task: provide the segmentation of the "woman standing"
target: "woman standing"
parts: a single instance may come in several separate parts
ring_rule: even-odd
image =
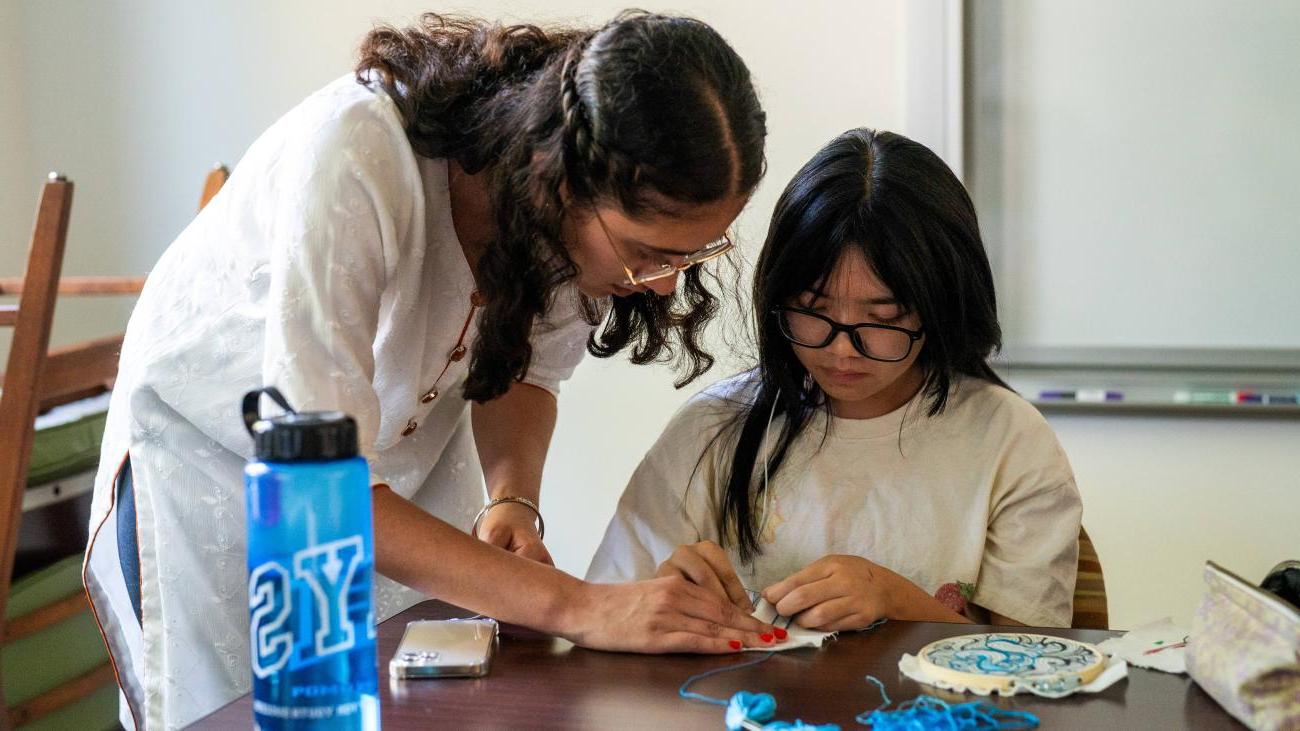
[[[765,121],[744,64],[714,30],[697,21],[637,13],[623,15],[598,30],[553,30],[425,16],[415,28],[377,28],[364,41],[358,71],[309,97],[256,140],[221,193],[167,250],[152,274],[129,324],[96,486],[85,580],[124,690],[124,724],[168,728],[192,721],[249,689],[249,668],[242,467],[251,451],[237,408],[241,393],[276,384],[300,410],[341,410],[355,417],[373,481],[377,570],[415,592],[381,581],[376,592],[382,619],[425,594],[598,648],[641,651],[733,652],[769,628],[682,578],[610,586],[582,582],[547,565],[536,507],[542,467],[556,418],[556,391],[586,351],[605,358],[628,349],[637,364],[677,354],[687,382],[712,365],[698,338],[717,305],[695,266],[731,248],[725,232],[762,176]],[[493,501],[476,529],[485,543],[466,535],[483,500],[473,444]]]

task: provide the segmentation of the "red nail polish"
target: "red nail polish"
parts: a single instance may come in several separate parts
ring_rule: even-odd
[[[729,646],[734,650],[740,650],[743,644],[738,640],[729,640]]]
[[[788,631],[784,629],[780,628],[774,628],[774,631],[776,638],[783,640],[788,637]]]
[[[764,642],[771,643],[774,638],[772,634],[768,633],[764,633],[759,636]]]

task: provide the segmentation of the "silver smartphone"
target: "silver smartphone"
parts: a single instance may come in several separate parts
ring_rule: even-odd
[[[497,640],[497,622],[492,619],[467,619],[463,620],[421,620],[408,623],[398,648],[389,664],[390,676],[397,679],[441,677],[482,677],[488,673],[491,659]]]

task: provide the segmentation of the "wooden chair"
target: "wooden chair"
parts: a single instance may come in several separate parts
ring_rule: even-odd
[[[9,282],[0,283],[5,294],[20,294],[18,305],[0,305],[0,324],[14,328],[0,399],[0,551],[0,624],[7,647],[88,609],[84,592],[78,592],[6,622],[4,618],[7,610],[35,419],[42,405],[62,402],[106,385],[115,364],[105,368],[96,364],[113,358],[117,344],[104,342],[47,353],[56,297],[61,290],[70,293],[91,293],[101,290],[138,290],[138,283],[101,278],[59,282],[73,192],[72,183],[53,173],[42,190],[24,278],[16,288]],[[111,666],[106,661],[81,675],[6,710],[5,727],[15,727],[31,721],[83,697],[114,681]]]
[[[6,713],[0,717],[0,728],[13,728],[43,717],[116,683],[113,671],[89,613],[88,602],[77,570],[74,588],[64,597],[24,597],[22,614],[6,621],[36,416],[50,408],[106,392],[115,378],[123,335],[115,335],[49,351],[48,347],[57,295],[136,295],[143,289],[144,277],[60,277],[74,184],[53,172],[42,191],[24,277],[0,280],[0,295],[19,296],[18,305],[0,304],[0,325],[14,328],[7,368],[0,378],[0,552],[0,637],[8,649],[34,641],[38,634],[63,622],[90,622],[88,632],[77,630],[63,636],[73,635],[69,647],[83,649],[93,662],[99,649],[104,662],[15,705],[5,702]],[[200,211],[212,199],[229,175],[220,164],[207,175],[199,204]],[[49,571],[67,574],[68,567],[50,566]],[[54,576],[62,587],[69,577]]]
[[[198,207],[200,212],[217,193],[225,183],[229,176],[228,168],[218,162],[208,174],[205,179]]]
[[[1073,602],[1073,616],[1071,626],[1075,628],[1102,629],[1109,629],[1107,600],[1103,572],[1095,547],[1087,532],[1080,527],[1078,569]]]

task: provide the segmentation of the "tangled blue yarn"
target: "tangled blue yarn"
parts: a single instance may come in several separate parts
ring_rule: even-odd
[[[900,704],[892,711],[883,710],[891,704],[882,681],[869,675],[864,678],[879,687],[883,702],[877,709],[860,714],[854,718],[858,723],[871,726],[874,731],[1009,731],[1038,728],[1039,720],[1033,713],[1001,709],[984,701],[970,702],[952,705],[936,697],[923,695]]]
[[[861,715],[855,720],[871,725],[876,731],[907,731],[936,729],[945,731],[1033,729],[1039,727],[1039,720],[1034,714],[1022,711],[1004,710],[983,701],[962,703],[951,705],[938,698],[926,694],[900,704],[892,711],[874,710],[863,719]]]

